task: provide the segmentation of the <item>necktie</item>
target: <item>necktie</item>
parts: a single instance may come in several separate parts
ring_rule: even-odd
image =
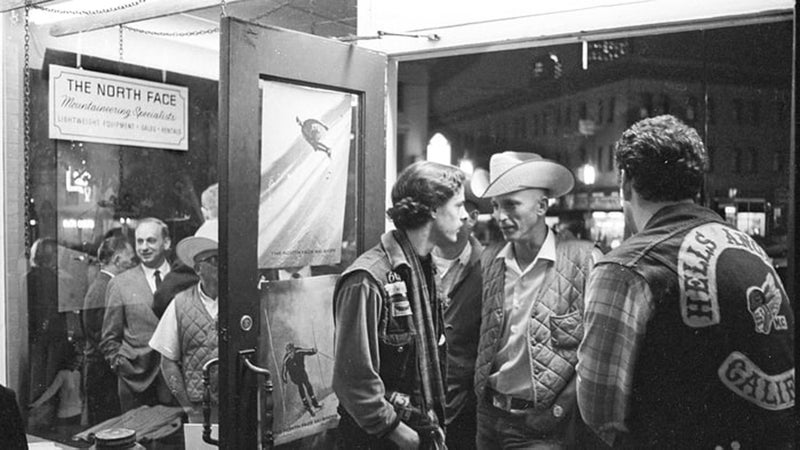
[[[162,280],[161,275],[159,270],[155,270],[154,272],[155,286],[156,290],[158,289],[161,284]]]

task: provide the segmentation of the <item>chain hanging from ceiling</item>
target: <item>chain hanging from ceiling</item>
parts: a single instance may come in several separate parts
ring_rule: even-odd
[[[30,45],[30,20],[29,15],[31,7],[31,0],[26,0],[24,10],[24,55],[23,78],[23,94],[24,98],[23,109],[23,154],[24,200],[24,235],[25,253],[26,257],[30,257],[30,250],[33,242],[34,230],[36,223],[35,218],[34,203],[31,186],[32,181],[31,166],[32,151],[31,144],[31,109],[30,100],[31,96]]]
[[[40,5],[31,5],[35,8],[47,12],[59,14],[78,15],[100,15],[119,11],[140,5],[146,2],[148,0],[134,0],[128,3],[107,8],[91,10],[63,10],[51,8]]]

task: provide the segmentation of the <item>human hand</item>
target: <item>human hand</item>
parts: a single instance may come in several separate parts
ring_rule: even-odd
[[[184,411],[187,415],[190,423],[202,423],[204,419],[203,416],[203,412],[202,408],[191,406],[187,406],[189,407],[184,407]]]
[[[115,360],[112,369],[116,372],[114,373],[125,375],[133,373],[133,367],[130,361],[126,357],[122,356],[118,356]]]
[[[419,448],[420,442],[418,433],[413,429],[401,421],[396,428],[387,436],[401,450],[415,450]]]

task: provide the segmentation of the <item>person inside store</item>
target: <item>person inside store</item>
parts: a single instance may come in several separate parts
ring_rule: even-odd
[[[157,317],[161,318],[165,310],[177,293],[181,292],[195,285],[199,280],[197,275],[192,265],[187,265],[180,263],[180,258],[178,258],[178,262],[170,273],[164,278],[162,283],[154,294],[154,305],[153,309]],[[212,220],[216,220],[218,216],[218,194],[219,186],[217,182],[208,187],[201,193],[200,200],[200,207],[204,223]],[[197,202],[195,191],[191,188],[191,195],[194,195],[194,203]]]
[[[31,246],[30,270],[27,274],[29,338],[30,371],[28,396],[21,399],[25,404],[39,397],[55,379],[61,360],[72,351],[68,338],[66,314],[59,311],[58,285],[59,281],[58,264],[58,244],[54,238],[39,238]],[[52,401],[27,416],[28,429],[35,429],[42,426],[49,426],[55,418],[56,402]]]
[[[339,400],[339,428],[343,448],[354,449],[398,448],[402,449],[441,448],[444,444],[443,422],[445,401],[443,373],[445,358],[444,331],[441,299],[436,284],[431,253],[434,246],[455,242],[467,215],[464,205],[464,175],[457,167],[420,160],[401,172],[391,191],[392,206],[386,211],[396,227],[381,237],[380,243],[360,256],[342,275],[334,291],[335,357],[332,386]]]
[[[433,248],[432,257],[436,270],[436,281],[443,295],[445,334],[447,346],[446,401],[446,442],[449,449],[475,449],[477,403],[473,387],[474,371],[481,318],[481,280],[480,257],[483,247],[472,234],[473,229],[478,220],[478,205],[476,200],[469,190],[469,183],[465,183],[466,196],[465,205],[468,217],[460,228],[456,242],[447,242]]]
[[[170,391],[187,413],[190,422],[202,423],[202,402],[205,391],[202,368],[204,364],[218,355],[218,221],[214,219],[204,223],[195,234],[180,241],[176,247],[176,253],[183,264],[193,268],[199,279],[193,286],[177,294],[167,307],[149,342],[149,346],[161,354],[161,370]],[[218,394],[216,380],[212,380],[212,421],[216,423],[218,414]]]
[[[585,318],[585,338],[578,350],[578,401],[584,422],[608,445],[617,448],[793,448],[797,424],[795,416],[794,315],[787,293],[764,251],[746,234],[729,225],[713,211],[696,203],[708,165],[708,155],[698,132],[669,114],[641,120],[625,131],[615,145],[615,159],[619,172],[624,213],[635,234],[599,261],[589,280]]]
[[[147,345],[158,323],[158,319],[153,311],[153,294],[165,275],[172,270],[166,256],[171,244],[168,227],[161,219],[150,217],[140,220],[134,232],[136,253],[140,261],[140,265],[119,274],[109,281],[106,293],[106,309],[104,317],[100,347],[106,360],[117,376],[117,388],[122,413],[143,405],[171,404],[173,400],[159,371],[159,354]]]
[[[494,217],[506,241],[491,245],[480,255],[483,274],[482,318],[474,383],[478,400],[477,445],[478,449],[525,448],[559,449],[571,444],[577,421],[574,368],[577,361],[577,348],[583,334],[582,320],[586,279],[594,263],[602,254],[590,241],[562,240],[544,223],[549,200],[567,194],[574,187],[574,176],[566,167],[533,153],[503,152],[491,156],[488,180],[473,177],[473,189],[485,198],[491,198]]]
[[[42,395],[33,401],[29,406],[33,410],[40,408],[53,398],[57,398],[56,420],[53,427],[57,434],[67,436],[80,431],[83,406],[83,397],[81,387],[81,377],[82,356],[74,347],[71,352],[65,354],[60,362],[58,371],[55,378]]]
[[[104,358],[100,345],[105,309],[105,296],[108,284],[115,276],[137,265],[138,261],[133,246],[123,234],[116,234],[103,240],[97,252],[100,270],[87,290],[84,300],[84,308],[82,312],[82,321],[85,338],[85,356],[86,360],[85,389],[88,424],[93,425],[121,414],[117,392],[117,380]]]

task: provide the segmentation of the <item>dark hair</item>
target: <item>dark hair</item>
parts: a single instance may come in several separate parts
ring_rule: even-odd
[[[97,256],[98,260],[103,264],[108,264],[116,253],[124,250],[130,243],[126,237],[120,235],[105,238],[98,249]]]
[[[32,267],[56,267],[58,259],[58,245],[56,240],[52,238],[47,237],[38,239],[31,245],[31,255],[30,262]]]
[[[76,349],[74,344],[67,344],[62,351],[63,352],[58,361],[58,370],[67,370],[74,371],[79,369],[83,363],[83,359],[82,352],[80,352]]]
[[[411,165],[402,171],[393,187],[391,195],[393,206],[386,211],[388,215],[398,229],[404,230],[419,228],[432,219],[432,211],[443,205],[459,191],[465,181],[465,175],[461,170],[453,166],[427,161],[420,161]]]
[[[626,178],[632,181],[632,186],[643,199],[650,201],[677,201],[693,198],[701,189],[704,175],[707,165],[707,154],[703,142],[696,131],[670,114],[640,120],[625,131],[615,145],[615,160],[620,171],[624,171]]]

